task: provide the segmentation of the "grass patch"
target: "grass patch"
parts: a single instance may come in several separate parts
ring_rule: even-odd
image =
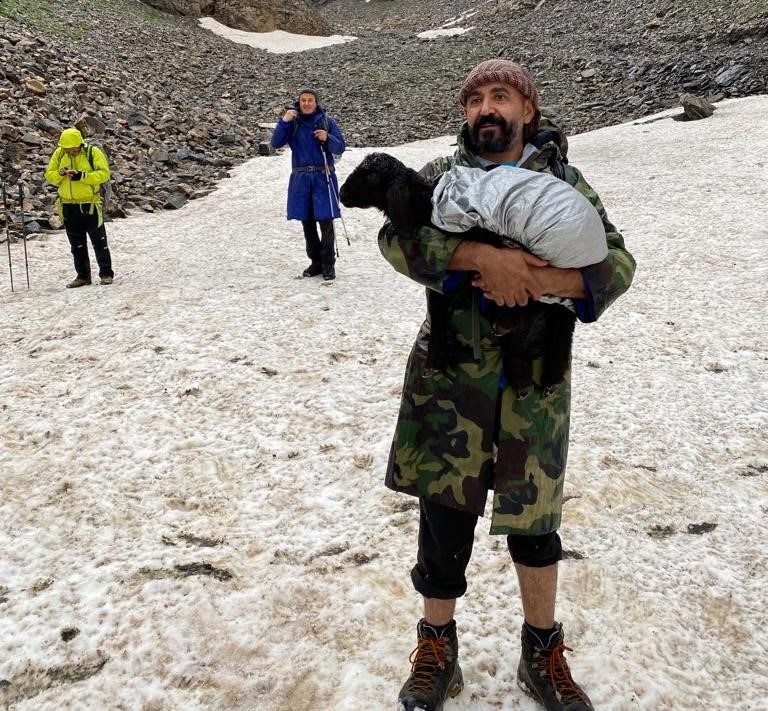
[[[0,15],[24,24],[37,31],[64,38],[82,38],[88,35],[91,30],[98,30],[100,18],[107,14],[120,19],[139,21],[155,24],[164,24],[173,21],[169,16],[137,0],[69,0],[65,3],[60,0],[0,0]]]
[[[48,0],[0,0],[0,15],[16,21],[21,22],[39,30],[50,31],[58,22],[57,13],[53,3]]]

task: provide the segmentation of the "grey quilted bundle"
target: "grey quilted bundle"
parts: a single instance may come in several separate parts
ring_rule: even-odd
[[[464,232],[475,226],[482,227],[526,248],[532,253],[556,267],[583,267],[603,260],[608,255],[603,223],[597,211],[587,198],[566,182],[548,174],[510,166],[500,166],[489,171],[463,166],[454,166],[441,177],[434,191],[432,219],[435,226],[448,232]]]

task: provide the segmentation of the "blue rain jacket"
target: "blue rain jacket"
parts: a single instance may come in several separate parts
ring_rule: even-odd
[[[274,148],[280,148],[288,144],[292,152],[292,171],[289,182],[287,204],[287,219],[306,220],[327,220],[341,217],[338,199],[338,182],[334,171],[327,177],[324,171],[323,151],[330,171],[334,170],[334,155],[341,155],[345,149],[345,140],[337,124],[319,106],[312,115],[301,114],[297,105],[298,116],[292,121],[279,120],[272,135],[271,144]],[[315,137],[313,132],[318,129],[326,130],[327,124],[328,138],[324,147]],[[312,172],[296,170],[307,167],[315,168]]]

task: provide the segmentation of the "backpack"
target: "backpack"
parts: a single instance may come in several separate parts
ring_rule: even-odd
[[[108,205],[111,198],[112,192],[111,180],[109,180],[99,185],[103,213],[106,214]],[[84,145],[87,159],[93,171],[97,170],[96,169],[93,158],[93,153],[94,147],[99,148],[105,156],[107,155],[104,147],[95,141],[84,143]]]
[[[556,143],[559,149],[561,158],[552,157],[550,161],[549,166],[554,176],[561,180],[566,181],[566,172],[565,165],[568,164],[568,145],[567,136],[558,127],[561,123],[551,110],[544,108],[541,112],[541,125],[538,132],[531,141],[536,147],[540,148],[544,146],[547,142],[552,141]]]

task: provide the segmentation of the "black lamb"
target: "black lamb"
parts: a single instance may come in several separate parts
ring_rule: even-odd
[[[562,304],[531,301],[525,307],[495,307],[494,333],[498,335],[507,381],[519,393],[533,386],[532,361],[543,356],[544,361],[541,384],[546,387],[561,383],[569,366],[575,314]],[[385,153],[370,153],[350,174],[340,188],[340,201],[345,207],[377,208],[385,214],[400,236],[409,239],[422,226],[431,225],[433,184],[392,156]],[[426,362],[426,368],[441,369],[446,365],[446,337],[450,297],[428,288],[427,303],[430,325],[430,336]],[[466,239],[498,246],[509,246],[510,241],[478,226],[461,234]]]

